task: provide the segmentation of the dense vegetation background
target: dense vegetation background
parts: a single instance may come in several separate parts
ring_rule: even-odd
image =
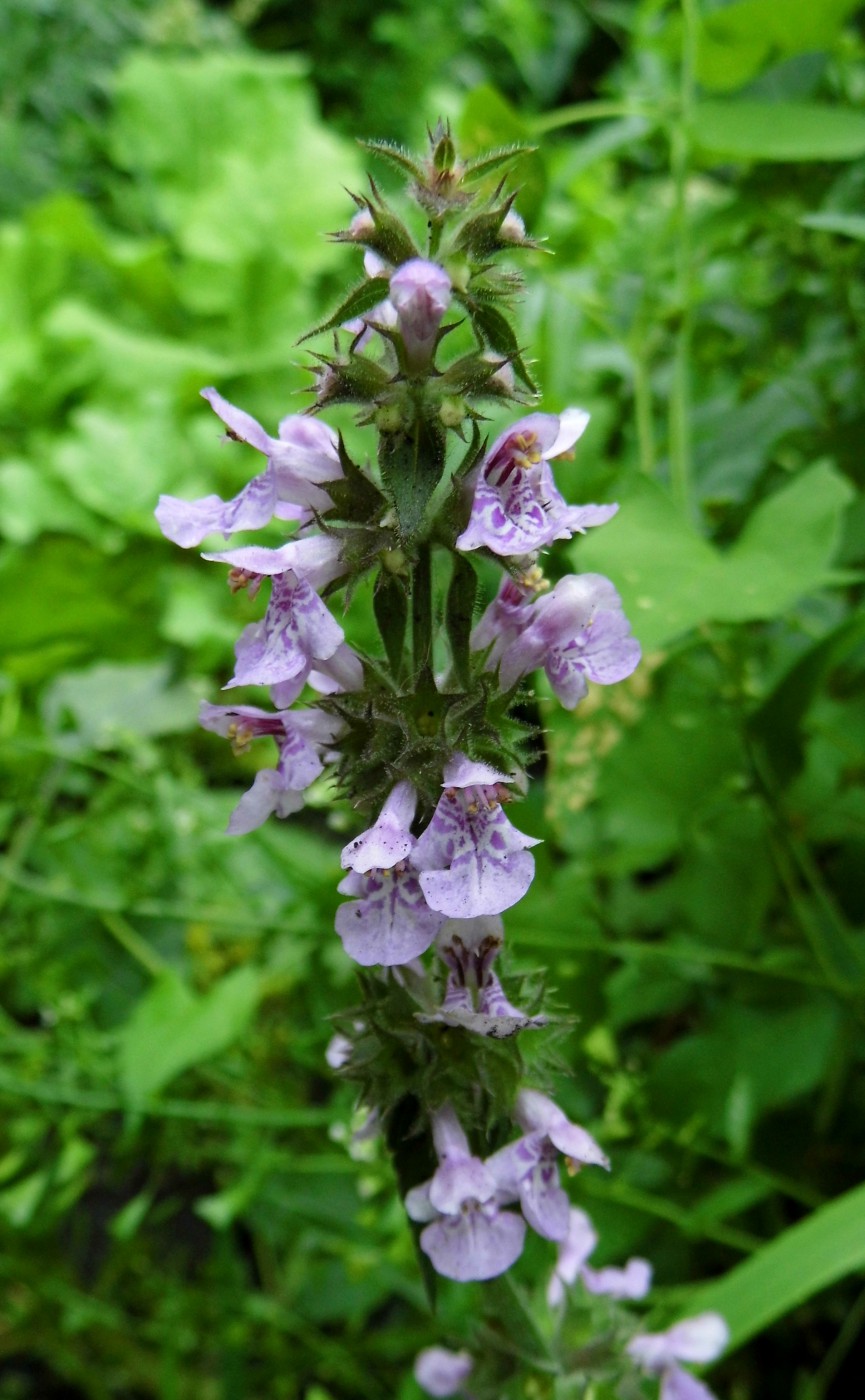
[[[0,1396],[4,1400],[382,1400],[419,1394],[407,1373],[418,1345],[467,1334],[480,1288],[444,1289],[440,1320],[429,1317],[391,1170],[378,1147],[348,1151],[353,1095],[323,1064],[333,1014],[353,1002],[353,972],[332,930],[340,844],[351,821],[318,792],[303,815],[233,842],[221,833],[251,768],[195,727],[196,705],[228,676],[238,613],[220,574],[163,542],[151,514],[158,492],[233,494],[251,467],[222,446],[198,388],[210,382],[272,427],[310,381],[296,339],[357,273],[357,256],[320,236],[346,223],[365,168],[355,135],[420,142],[426,121],[449,115],[466,150],[521,140],[539,147],[519,168],[520,211],[556,257],[533,254],[521,322],[548,408],[589,407],[593,424],[560,484],[572,500],[621,500],[617,522],[561,553],[560,568],[598,569],[616,580],[647,658],[630,683],[589,697],[574,717],[539,699],[550,744],[544,779],[519,825],[544,839],[534,889],[507,919],[516,965],[542,965],[565,1015],[560,1099],[608,1148],[615,1172],[573,1184],[601,1229],[600,1263],[639,1251],[655,1260],[661,1302],[724,1307],[736,1345],[711,1382],[729,1400],[823,1400],[861,1371],[865,1253],[863,1021],[865,1017],[865,619],[861,607],[865,417],[865,39],[856,1],[450,0],[421,8],[409,0],[243,0],[216,7],[189,0],[5,0],[0,121],[0,627],[1,899]],[[549,1260],[540,1247],[530,1270],[541,1293]]]

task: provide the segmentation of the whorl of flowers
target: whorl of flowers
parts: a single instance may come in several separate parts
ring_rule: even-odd
[[[585,433],[589,415],[577,407],[544,413],[531,408],[536,393],[508,316],[520,279],[496,259],[533,244],[502,185],[490,187],[489,175],[520,153],[508,150],[463,163],[448,129],[438,125],[425,160],[379,144],[373,148],[410,176],[410,194],[422,210],[423,244],[372,185],[337,240],[364,250],[363,278],[313,334],[333,333],[333,349],[317,354],[312,406],[279,422],[276,437],[211,387],[201,391],[253,475],[233,500],[161,498],[155,514],[166,537],[188,549],[217,534],[233,542],[203,557],[227,567],[230,589],[268,594],[262,616],[242,629],[229,689],[254,687],[254,703],[202,706],[201,723],[243,753],[259,738],[275,741],[276,763],[260,769],[229,820],[232,836],[301,810],[305,791],[327,773],[366,825],[343,848],[335,931],[361,972],[363,1003],[348,1015],[327,1054],[333,1069],[357,1083],[372,1126],[386,1132],[421,1250],[437,1273],[460,1282],[493,1279],[516,1263],[529,1229],[559,1248],[549,1301],[555,1307],[578,1278],[589,1293],[638,1299],[648,1290],[649,1265],[634,1260],[623,1270],[588,1269],[594,1234],[562,1185],[558,1168],[610,1167],[601,1146],[539,1089],[525,1085],[518,1036],[550,1025],[530,984],[506,990],[496,967],[504,942],[503,914],[525,896],[534,876],[536,839],[511,820],[508,809],[524,794],[536,736],[518,716],[525,683],[542,670],[559,702],[573,711],[592,685],[627,679],[641,658],[613,582],[595,573],[567,575],[550,587],[543,575],[544,551],[614,517],[615,503],[569,505],[560,487],[573,473],[557,465]],[[690,1394],[678,1361],[701,1358],[680,1345],[672,1333],[632,1338],[628,1354],[643,1370],[660,1375],[667,1396]],[[334,600],[369,576],[381,645],[368,656],[348,643]],[[474,1367],[469,1355],[432,1347],[418,1359],[417,1380],[433,1395],[461,1394]],[[377,442],[374,462],[358,463],[319,413],[350,403]],[[483,409],[510,404],[529,408],[487,444]],[[479,563],[501,569],[500,588],[482,607]],[[234,538],[266,528],[264,544]]]

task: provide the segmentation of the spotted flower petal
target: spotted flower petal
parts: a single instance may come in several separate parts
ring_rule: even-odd
[[[533,555],[557,539],[566,539],[590,525],[602,523],[616,513],[616,505],[569,507],[556,486],[547,460],[568,451],[584,432],[589,416],[579,409],[568,409],[561,415],[534,413],[520,420],[496,440],[476,474],[469,522],[456,542],[457,548],[468,551],[484,547],[501,556]]]
[[[513,905],[526,893],[534,874],[534,860],[526,848],[538,844],[537,839],[526,836],[511,825],[498,801],[484,788],[448,788],[444,791],[429,825],[419,838],[412,856],[412,864],[421,871],[420,882],[429,906],[450,917],[467,918],[499,913]]]
[[[226,688],[252,684],[273,686],[309,674],[314,662],[332,657],[343,640],[343,631],[316,592],[306,580],[289,571],[274,577],[270,600],[264,620],[246,626],[235,648],[237,661],[235,674]]]
[[[392,869],[371,871],[363,875],[351,870],[338,886],[340,893],[355,896],[352,900],[339,906],[336,915],[336,930],[348,955],[362,966],[393,966],[405,964],[422,954],[432,944],[444,917],[428,906],[414,871],[401,864]]]
[[[341,862],[343,868],[365,873],[375,868],[388,869],[409,855],[415,843],[410,828],[416,810],[417,798],[413,785],[405,780],[395,786],[387,799],[375,824],[345,846],[342,853]]]

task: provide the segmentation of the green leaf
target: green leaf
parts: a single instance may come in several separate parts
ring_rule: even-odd
[[[720,1279],[700,1289],[688,1299],[687,1316],[711,1309],[720,1312],[727,1320],[731,1334],[730,1349],[737,1348],[821,1290],[851,1273],[865,1271],[865,1185],[853,1189],[793,1226]]]
[[[364,278],[345,298],[335,312],[301,337],[299,343],[326,331],[338,328],[348,321],[369,311],[388,297],[389,281],[386,276]]]
[[[786,0],[782,5],[776,0],[736,0],[703,16],[698,33],[696,74],[702,86],[711,91],[729,91],[748,83],[766,63],[801,53],[816,53],[836,44],[843,20],[860,6],[860,0]]]
[[[825,637],[816,642],[787,672],[750,718],[749,731],[766,756],[778,782],[784,785],[791,781],[802,768],[804,758],[801,728],[805,715],[833,669],[865,636],[865,613],[860,612],[848,618]]]
[[[405,581],[382,568],[378,576],[373,597],[374,614],[394,678],[400,679],[402,673],[408,613],[408,595]]]
[[[440,479],[445,457],[445,432],[434,422],[425,418],[419,418],[410,430],[381,434],[379,442],[379,463],[383,483],[396,508],[401,536],[405,539],[411,539],[420,527],[426,507]]]
[[[695,112],[693,132],[697,144],[707,156],[734,160],[787,162],[855,159],[865,154],[865,112],[808,102],[765,102],[754,100],[719,100],[699,101]]]
[[[799,224],[805,227],[837,234],[841,236],[848,237],[861,241],[865,241],[865,216],[840,212],[825,211],[804,215],[798,220]]]
[[[231,266],[261,255],[280,265],[281,275],[301,279],[335,263],[335,249],[321,235],[321,230],[339,225],[347,208],[343,187],[356,185],[360,168],[355,151],[328,131],[316,117],[312,92],[303,75],[304,63],[294,56],[212,49],[190,57],[139,50],[115,80],[116,110],[110,133],[113,158],[141,184],[156,219],[174,235],[184,253],[205,263]]]
[[[100,662],[86,670],[60,675],[47,692],[43,707],[46,728],[50,734],[68,731],[71,723],[71,736],[77,749],[111,749],[137,743],[142,737],[183,732],[193,727],[198,711],[201,688],[196,682],[170,683],[169,667],[161,661],[127,665]]]
[[[733,621],[775,616],[785,611],[799,596],[832,582],[829,567],[840,545],[843,512],[856,494],[850,482],[825,460],[796,475],[788,484],[762,502],[750,516],[740,536],[724,558],[724,568],[729,580],[727,593],[715,615],[720,620]]]
[[[261,994],[259,979],[253,968],[242,967],[228,974],[209,992],[202,996],[192,992],[176,973],[170,972],[159,977],[137,1005],[133,1014],[120,1032],[118,1052],[120,1082],[123,1094],[133,1105],[157,1093],[182,1071],[219,1055],[239,1038],[247,1028]]]

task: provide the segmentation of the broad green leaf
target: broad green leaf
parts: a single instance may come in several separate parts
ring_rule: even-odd
[[[0,533],[13,543],[27,545],[43,533],[59,532],[79,535],[92,541],[99,540],[100,527],[90,514],[71,498],[64,488],[49,479],[27,461],[8,460],[0,466]]]
[[[843,512],[855,495],[850,482],[824,461],[795,476],[788,484],[762,502],[750,516],[740,536],[724,558],[723,570],[729,583],[715,615],[719,620],[734,621],[779,615],[800,596],[831,581],[828,571],[839,545]]]
[[[752,79],[767,62],[805,52],[818,52],[836,43],[843,20],[860,6],[860,0],[786,0],[782,5],[776,0],[736,0],[703,15],[698,33],[697,77],[704,88],[711,91],[728,91],[740,87]]]
[[[649,1079],[650,1094],[657,1108],[682,1123],[692,1116],[703,1118],[712,1136],[726,1139],[737,1152],[745,1149],[752,1128],[766,1112],[783,1106],[816,1089],[827,1069],[831,1055],[836,1051],[841,1022],[835,1004],[815,996],[787,1009],[726,1005],[718,1010],[711,1030],[683,1037],[658,1057]]]
[[[865,111],[806,102],[765,102],[754,100],[718,100],[699,101],[695,112],[693,132],[697,144],[708,157],[738,160],[784,162],[850,160],[865,155]]]
[[[865,612],[855,613],[808,649],[787,672],[750,718],[749,730],[766,755],[777,780],[783,785],[792,780],[801,769],[804,760],[801,727],[806,714],[833,669],[865,636]]]
[[[688,1300],[687,1316],[711,1309],[726,1317],[731,1333],[730,1349],[735,1349],[823,1289],[852,1273],[865,1271],[865,1186],[856,1187],[792,1227],[723,1277],[696,1291]]]
[[[724,554],[711,545],[680,515],[667,493],[657,484],[639,478],[622,499],[622,510],[613,522],[578,543],[573,553],[581,571],[598,571],[616,580],[635,633],[648,650],[662,646],[701,622],[765,619],[780,615],[801,596],[834,582],[830,568],[840,537],[842,515],[853,494],[850,483],[827,463],[815,464],[765,501],[752,514],[737,542]]]
[[[59,733],[72,727],[76,747],[103,749],[122,747],[143,737],[184,732],[195,725],[202,688],[196,681],[171,684],[168,667],[163,661],[137,664],[100,663],[84,671],[66,673],[57,678],[46,694],[42,712],[49,733]]]
[[[120,1084],[125,1097],[133,1104],[156,1094],[182,1071],[216,1057],[237,1040],[247,1028],[260,996],[260,980],[252,968],[242,967],[226,975],[206,995],[196,995],[174,972],[163,974],[149,989],[120,1033],[118,1051]]]
[[[155,214],[168,225],[187,254],[206,263],[231,265],[263,252],[297,280],[336,262],[336,250],[322,236],[322,231],[343,224],[349,204],[343,186],[356,184],[361,174],[356,153],[316,120],[311,89],[303,79],[304,65],[295,56],[211,50],[193,57],[139,51],[124,68],[116,81],[116,110],[110,138],[116,160],[144,183]]]

